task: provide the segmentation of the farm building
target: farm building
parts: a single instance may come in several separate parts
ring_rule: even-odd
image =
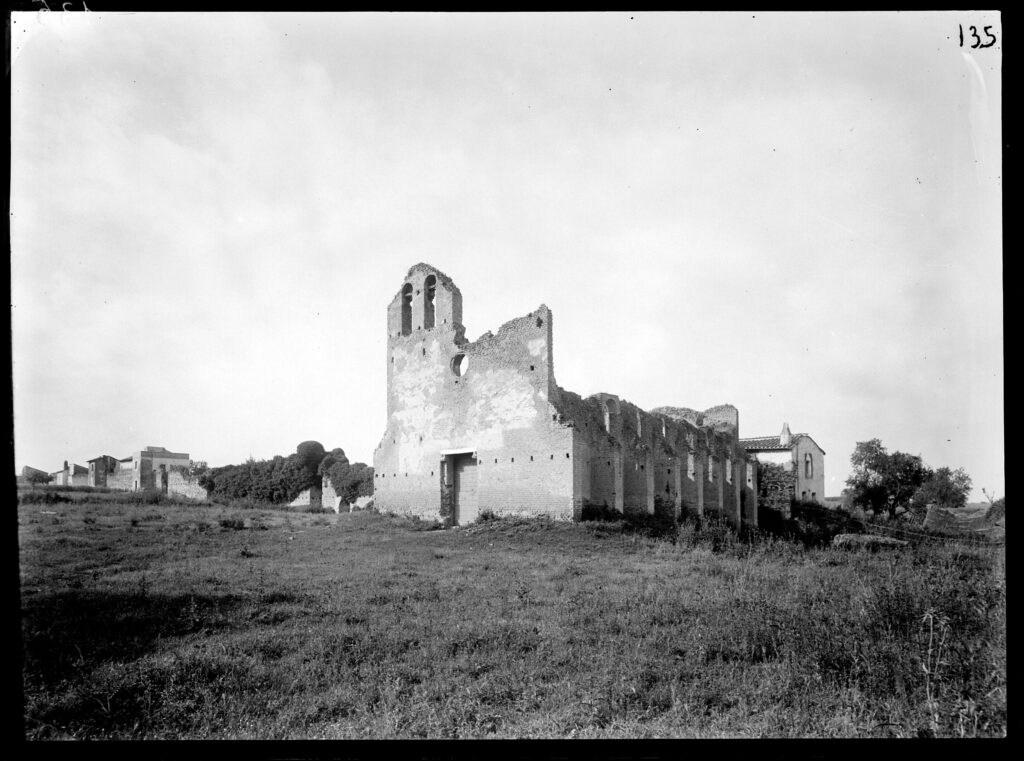
[[[758,462],[779,464],[795,475],[793,496],[805,502],[824,503],[824,450],[806,433],[791,434],[788,423],[784,423],[781,433],[775,436],[767,436],[740,439],[740,443],[748,453],[756,458]]]

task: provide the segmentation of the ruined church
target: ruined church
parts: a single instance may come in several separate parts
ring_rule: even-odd
[[[661,407],[646,411],[608,392],[583,398],[556,385],[553,366],[551,310],[543,305],[470,343],[462,323],[462,294],[449,276],[424,262],[411,268],[387,309],[387,427],[374,455],[374,501],[379,510],[440,520],[452,526],[472,523],[483,508],[499,515],[542,515],[560,519],[579,519],[587,504],[622,512],[718,514],[736,525],[757,525],[756,464],[739,443],[738,410],[726,404],[700,412],[682,407]]]

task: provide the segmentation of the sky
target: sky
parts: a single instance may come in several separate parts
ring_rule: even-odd
[[[15,462],[50,471],[103,454],[125,457],[146,446],[163,446],[216,466],[289,454],[310,438],[368,464],[385,429],[386,308],[412,264],[425,261],[451,276],[463,294],[463,320],[470,340],[544,304],[552,309],[555,378],[559,385],[582,395],[611,392],[640,406],[739,407],[740,437],[806,432],[825,450],[826,494],[841,493],[856,442],[878,437],[887,448],[921,455],[930,467],[964,467],[973,478],[972,500],[1004,495],[1001,113],[1001,29],[999,12],[410,14],[36,13],[13,13],[11,32],[11,281]],[[997,43],[973,50],[972,26],[984,42],[986,25]]]

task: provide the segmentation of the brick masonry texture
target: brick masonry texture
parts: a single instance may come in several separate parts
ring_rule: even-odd
[[[602,505],[621,512],[654,513],[656,502],[675,512],[720,515],[738,526],[741,521],[756,525],[757,508],[742,510],[742,504],[756,499],[744,475],[747,455],[738,442],[738,410],[727,404],[702,412],[680,407],[662,407],[646,411],[614,395],[602,393],[583,398],[558,386],[553,375],[553,315],[545,304],[470,343],[466,338],[462,318],[462,295],[449,276],[422,262],[412,267],[387,309],[387,426],[374,455],[374,499],[377,509],[460,524],[487,510],[496,514],[543,515],[560,519],[578,519],[585,504]],[[713,464],[713,480],[705,480],[709,461]]]

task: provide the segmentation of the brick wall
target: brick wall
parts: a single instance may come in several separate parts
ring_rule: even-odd
[[[445,450],[468,449],[476,454],[479,509],[502,513],[522,513],[572,517],[574,509],[574,480],[581,478],[575,469],[573,430],[559,418],[551,372],[551,318],[546,306],[506,324],[495,334],[487,333],[475,342],[466,342],[461,322],[461,296],[446,275],[419,264],[408,273],[406,282],[412,286],[412,321],[406,335],[402,318],[402,288],[388,308],[388,425],[374,456],[375,505],[379,510],[420,515],[429,518],[442,518],[442,486],[440,475]],[[433,328],[423,328],[424,282],[429,275],[436,275]],[[456,362],[462,356],[469,364],[465,369]]]
[[[452,514],[453,486],[442,477],[446,456],[457,452],[474,456],[480,511],[577,518],[586,502],[621,510],[653,512],[656,495],[677,512],[683,508],[739,516],[742,484],[725,482],[722,470],[727,453],[734,464],[743,457],[737,447],[738,411],[728,404],[701,413],[685,408],[660,408],[648,412],[607,393],[584,398],[558,387],[553,378],[552,313],[544,306],[470,342],[463,336],[461,295],[448,276],[424,264],[412,267],[388,308],[387,427],[374,455],[375,506],[380,510],[443,520]],[[708,445],[696,445],[697,433],[719,451],[714,482],[701,484]],[[426,319],[430,278],[437,280],[433,295],[433,328]],[[694,456],[694,479],[687,473],[690,456]]]

